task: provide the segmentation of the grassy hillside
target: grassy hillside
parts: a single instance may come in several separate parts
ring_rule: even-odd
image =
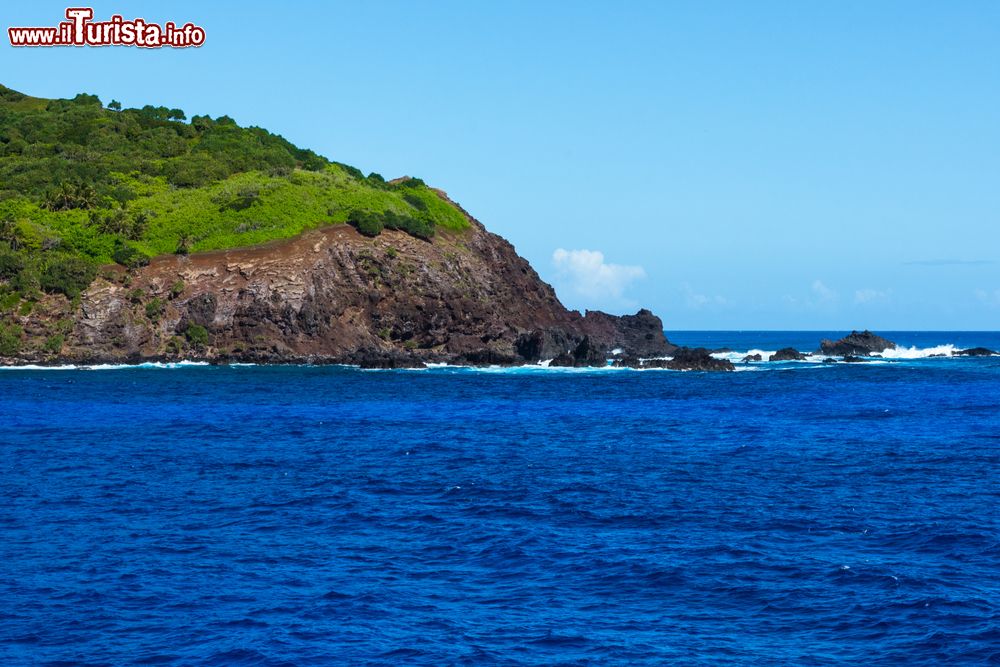
[[[77,295],[96,275],[98,264],[116,262],[133,268],[160,254],[193,252],[244,246],[294,236],[309,228],[340,223],[354,224],[363,234],[376,235],[384,227],[397,228],[427,239],[439,228],[459,230],[469,226],[467,218],[417,178],[388,183],[375,173],[366,177],[356,168],[330,161],[258,127],[243,128],[227,117],[194,116],[188,122],[182,110],[148,106],[141,109],[123,109],[113,101],[105,107],[96,96],[82,94],[68,101],[33,98],[0,86],[0,313],[44,291]]]

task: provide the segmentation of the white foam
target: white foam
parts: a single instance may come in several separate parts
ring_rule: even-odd
[[[908,348],[898,347],[894,349],[887,349],[879,353],[871,355],[880,357],[884,359],[922,359],[934,356],[944,356],[949,357],[953,356],[957,348],[952,344],[945,344],[927,348],[918,348],[914,346]]]
[[[760,354],[763,361],[767,361],[776,351],[767,351],[759,349],[752,349],[744,352],[735,351],[723,352],[714,352],[710,355],[716,359],[727,360],[734,363],[742,362],[746,356],[751,356],[755,354]]]
[[[179,368],[209,366],[209,362],[199,361],[185,361],[175,362],[148,362],[137,364],[94,364],[76,365],[72,364],[47,366],[34,364],[14,366],[0,366],[0,370],[49,370],[56,371],[79,370],[116,370],[139,369],[174,369]]]

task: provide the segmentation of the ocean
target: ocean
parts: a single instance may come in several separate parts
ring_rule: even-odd
[[[1000,349],[1000,333],[880,332],[903,346],[892,358],[851,365],[810,361],[741,365],[736,373],[521,368],[366,371],[342,367],[166,366],[0,370],[0,665],[51,665],[612,664],[976,665],[1000,661],[1000,358],[931,357],[974,345]],[[793,346],[808,350],[845,332],[668,332],[673,342],[731,348],[730,357]]]

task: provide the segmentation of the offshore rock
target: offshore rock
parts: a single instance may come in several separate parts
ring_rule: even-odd
[[[853,331],[847,336],[836,341],[831,341],[827,339],[822,340],[820,344],[820,352],[827,355],[836,356],[869,356],[873,353],[878,353],[888,349],[895,349],[896,344],[867,330],[861,332]]]
[[[791,347],[788,347],[777,350],[774,354],[769,356],[769,361],[774,362],[778,361],[801,360],[806,359],[807,355]]]
[[[982,356],[992,356],[997,354],[997,352],[984,347],[977,347],[966,349],[953,351],[955,356],[971,356],[975,357]]]

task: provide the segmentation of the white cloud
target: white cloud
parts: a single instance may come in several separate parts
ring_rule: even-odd
[[[622,302],[625,290],[634,281],[646,277],[646,271],[640,266],[622,265],[606,263],[603,252],[588,250],[567,250],[559,247],[553,254],[553,261],[561,278],[567,282],[569,288],[577,295],[596,303]]]
[[[854,303],[859,304],[871,304],[884,303],[888,301],[890,297],[890,291],[883,291],[870,288],[863,288],[855,291]]]
[[[682,287],[687,307],[696,310],[711,306],[725,306],[729,302],[724,297],[717,295],[708,295],[696,292],[689,284],[685,282]]]
[[[837,300],[838,296],[836,292],[828,287],[821,281],[817,279],[811,284],[812,291],[816,298],[822,303],[829,303]]]
[[[982,289],[978,289],[975,293],[977,298],[984,304],[991,307],[1000,307],[1000,289],[990,291]]]

